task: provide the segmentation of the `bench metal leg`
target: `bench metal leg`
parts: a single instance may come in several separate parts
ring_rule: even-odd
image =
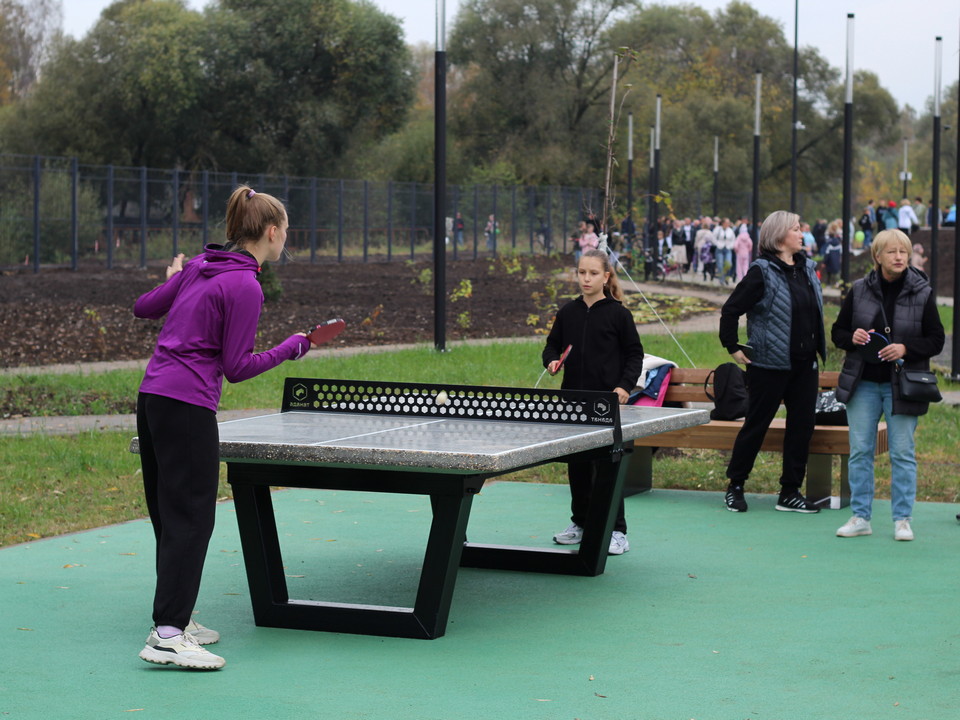
[[[838,509],[849,506],[850,495],[847,464],[848,456],[840,455],[840,483],[838,495],[833,495],[832,455],[818,454],[809,454],[807,469],[806,496],[809,501],[823,508]]]
[[[624,497],[650,491],[652,487],[653,463],[653,448],[632,446],[632,451],[626,453],[621,462],[626,463],[626,472],[623,493]]]
[[[840,482],[839,495],[831,497],[831,509],[838,509],[844,508],[850,506],[850,499],[851,495],[849,483],[848,464],[849,456],[843,454],[840,458]]]

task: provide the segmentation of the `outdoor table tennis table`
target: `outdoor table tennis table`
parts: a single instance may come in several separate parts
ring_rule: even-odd
[[[619,462],[623,443],[639,437],[705,423],[709,418],[704,410],[617,406],[615,393],[287,378],[281,413],[220,423],[220,458],[227,463],[256,625],[263,626],[429,639],[444,635],[459,566],[592,576],[603,574],[626,464]],[[289,597],[270,487],[289,487],[429,495],[433,515],[413,608],[297,600]],[[466,534],[472,500],[489,478],[545,463],[600,459],[594,495],[579,547],[518,547],[469,543]]]

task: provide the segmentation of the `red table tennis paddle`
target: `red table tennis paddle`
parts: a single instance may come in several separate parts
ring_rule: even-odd
[[[554,375],[559,373],[562,368],[565,361],[569,355],[572,350],[572,344],[568,345],[561,355]]]
[[[340,334],[345,328],[345,323],[343,319],[338,318],[334,318],[317,325],[311,330],[307,332],[307,336],[313,345],[320,345],[331,340]]]

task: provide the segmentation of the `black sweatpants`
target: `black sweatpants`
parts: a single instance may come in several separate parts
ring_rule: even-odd
[[[568,475],[571,494],[571,506],[572,512],[571,521],[582,528],[585,525],[600,460],[568,463]],[[613,530],[626,533],[625,510],[623,498],[621,494],[616,519]]]
[[[784,492],[799,490],[803,484],[809,451],[809,446],[815,423],[815,411],[819,382],[818,368],[814,360],[797,362],[791,370],[775,370],[760,368],[751,364],[747,366],[748,410],[744,423],[735,441],[726,474],[731,483],[743,485],[750,475],[765,435],[782,402],[787,410],[780,483]]]
[[[219,473],[219,444],[216,414],[211,410],[162,396],[140,393],[137,408],[137,424],[145,497],[156,540],[156,563],[157,581],[154,599],[153,620],[155,625],[168,625],[183,629],[189,622],[198,596],[205,557],[214,526]]]

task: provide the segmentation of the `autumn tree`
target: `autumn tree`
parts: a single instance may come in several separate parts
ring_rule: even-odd
[[[351,0],[223,0],[200,13],[187,9],[183,0],[120,0],[106,9],[92,31],[80,41],[67,40],[58,47],[34,93],[3,119],[0,135],[7,151],[56,155],[74,155],[86,162],[160,167],[225,168],[246,172],[280,172],[294,174],[341,175],[340,161],[352,145],[368,143],[401,126],[412,99],[414,78],[398,22],[368,3]]]
[[[0,106],[25,96],[38,78],[41,65],[47,58],[52,46],[60,36],[62,23],[62,7],[60,0],[0,0]]]
[[[170,167],[191,159],[196,135],[196,108],[201,93],[200,14],[186,9],[180,0],[158,0],[147,2],[124,0],[107,8],[89,34],[81,40],[66,39],[56,50],[33,94],[18,106],[4,124],[3,134],[8,149],[16,152],[76,156],[85,162]]]
[[[208,12],[204,38],[206,87],[202,105],[208,131],[202,151],[223,166],[259,171],[342,176],[351,174],[338,163],[352,147],[370,143],[402,126],[412,101],[416,79],[398,21],[369,3],[346,0],[223,0]]]
[[[616,18],[639,5],[630,0],[466,0],[458,14],[449,44],[451,62],[463,72],[463,85],[451,95],[450,117],[452,130],[467,155],[478,165],[494,165],[498,160],[508,162],[523,182],[575,184],[588,174],[583,166],[602,167],[605,149],[603,99],[608,97],[615,48],[607,32]]]

